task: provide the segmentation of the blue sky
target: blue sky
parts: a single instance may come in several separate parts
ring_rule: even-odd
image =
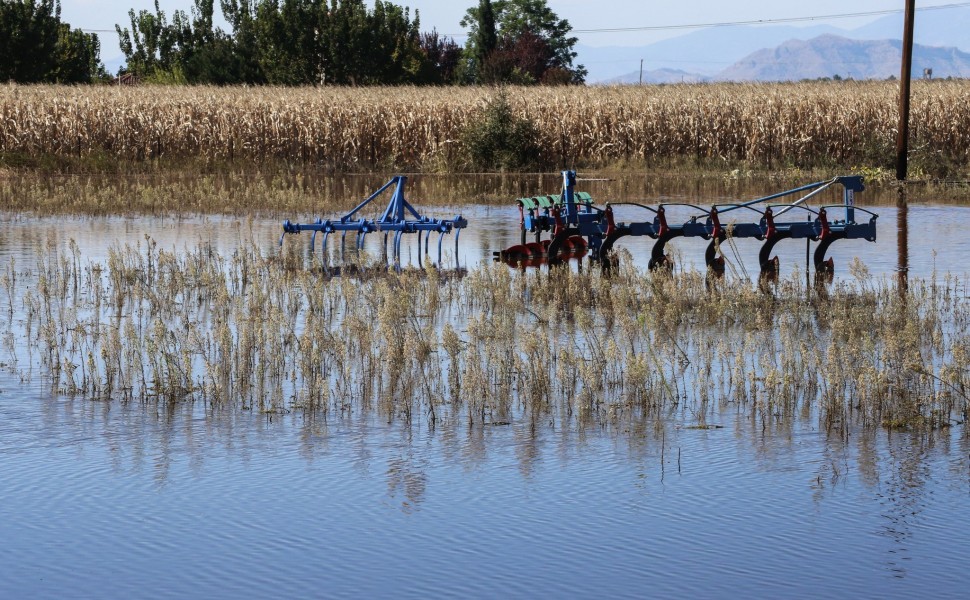
[[[811,3],[776,0],[746,0],[742,2],[728,2],[721,0],[688,0],[666,1],[624,0],[549,0],[548,5],[562,18],[567,18],[575,30],[696,24],[779,19],[899,9],[904,7],[904,0],[815,0]],[[102,57],[107,63],[120,56],[114,29],[115,23],[127,27],[129,9],[153,9],[154,0],[62,0],[62,19],[75,27],[99,31],[102,43]],[[463,31],[458,23],[467,8],[477,4],[477,0],[405,0],[397,2],[420,11],[422,30],[436,28],[440,33],[457,34]],[[592,46],[634,46],[643,45],[688,32],[683,30],[617,33],[577,33],[581,44]],[[827,19],[803,22],[807,24],[827,23],[845,28],[858,27],[879,17],[871,16],[848,19]],[[193,0],[159,0],[160,8],[169,15],[175,10],[188,10]],[[917,0],[917,7],[945,5],[956,0]]]

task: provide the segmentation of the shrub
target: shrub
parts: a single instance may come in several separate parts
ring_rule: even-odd
[[[539,131],[535,123],[529,118],[517,116],[513,110],[506,93],[502,91],[499,95],[489,101],[481,117],[471,120],[465,128],[462,137],[471,167],[480,170],[524,170],[540,167]]]

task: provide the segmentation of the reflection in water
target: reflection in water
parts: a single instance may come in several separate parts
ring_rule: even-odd
[[[11,211],[30,210],[43,214],[86,213],[101,215],[111,212],[158,214],[168,211],[177,214],[227,214],[236,215],[269,214],[287,218],[322,217],[352,208],[389,180],[393,173],[332,174],[311,170],[267,175],[254,172],[242,172],[207,174],[175,173],[133,176],[87,175],[53,177],[28,174],[8,174],[0,178],[0,208]],[[786,189],[809,183],[803,178],[699,176],[674,172],[602,172],[579,174],[579,189],[591,193],[598,204],[621,201],[650,203],[687,200],[706,205],[755,198],[773,190]],[[557,170],[543,173],[485,174],[408,174],[407,199],[415,205],[458,207],[472,205],[513,206],[516,198],[560,193],[563,178]],[[892,187],[872,185],[865,193],[865,204],[891,206],[897,202]]]
[[[395,499],[399,492],[403,492],[404,499],[401,503],[401,510],[409,513],[417,510],[419,505],[424,499],[428,483],[428,477],[425,471],[426,466],[421,459],[416,459],[413,452],[407,452],[404,456],[394,457],[388,460],[387,472],[388,486],[388,496]]]
[[[909,264],[908,223],[909,211],[907,197],[907,192],[905,186],[900,186],[897,202],[897,252],[898,260],[897,273],[900,291],[903,295],[908,290],[909,270]]]
[[[932,444],[932,434],[912,433],[892,434],[888,443],[888,480],[880,498],[882,509],[881,515],[885,521],[881,533],[892,541],[887,560],[887,568],[894,577],[902,578],[907,576],[907,563],[912,560],[910,548],[915,533],[923,524],[927,500],[924,496],[924,487],[930,475],[930,469],[927,463],[928,451]]]
[[[176,550],[211,548],[215,543],[190,531],[194,527],[236,548],[237,580],[252,584],[251,566],[263,558],[293,578],[311,556],[298,554],[308,545],[331,561],[329,567],[308,563],[335,581],[368,582],[374,561],[404,580],[420,565],[448,574],[447,561],[488,561],[525,546],[535,585],[557,586],[541,556],[567,550],[583,558],[560,568],[613,573],[619,546],[641,565],[666,560],[663,576],[694,592],[697,559],[711,565],[721,586],[735,587],[782,578],[801,596],[808,586],[821,586],[819,596],[838,596],[848,578],[859,582],[849,595],[905,596],[884,585],[925,586],[928,576],[944,575],[937,592],[956,589],[947,576],[969,543],[953,514],[963,513],[968,493],[967,438],[949,430],[915,434],[873,430],[830,434],[817,430],[818,416],[743,410],[731,403],[711,409],[704,417],[711,428],[692,427],[696,417],[683,410],[644,414],[630,410],[598,424],[534,414],[507,425],[471,425],[461,413],[440,419],[432,429],[427,420],[389,422],[375,411],[352,416],[224,411],[191,403],[107,403],[49,398],[20,403],[28,418],[15,445],[7,434],[11,418],[0,395],[0,470],[14,487],[1,511],[35,495],[31,478],[50,477],[42,463],[36,475],[16,472],[10,479],[10,465],[29,464],[9,450],[31,440],[68,454],[71,497],[88,495],[98,502],[62,501],[85,519],[107,511],[133,525],[135,536],[111,538],[117,549],[138,556],[139,535],[147,535],[150,560],[171,561]],[[621,596],[629,576],[618,575],[606,592]],[[838,568],[846,578],[829,582],[819,573]],[[259,540],[246,536],[264,523]],[[938,544],[940,535],[952,536],[952,544]]]
[[[515,438],[515,451],[522,477],[527,480],[531,478],[541,458],[538,435],[534,422],[532,426],[524,427],[516,431]]]

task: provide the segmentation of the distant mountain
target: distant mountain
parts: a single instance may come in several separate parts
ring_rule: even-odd
[[[709,78],[705,76],[676,69],[654,69],[656,70],[644,71],[642,75],[642,83],[647,84],[692,83],[697,83],[709,80]],[[638,84],[641,80],[639,70],[617,77],[599,82],[608,85],[617,84]]]
[[[809,40],[825,34],[831,34],[854,40],[898,40],[902,38],[903,20],[902,13],[883,17],[859,28],[845,29],[824,25],[797,27],[779,25],[716,27],[697,30],[649,45],[633,47],[577,45],[577,62],[585,65],[589,72],[588,81],[592,83],[629,77],[630,72],[639,71],[640,59],[644,60],[644,70],[673,69],[711,77],[730,67],[736,62],[761,49],[773,48],[791,40]],[[951,47],[970,53],[970,7],[939,10],[919,10],[916,15],[914,37],[917,45]]]
[[[885,79],[891,76],[898,76],[901,62],[901,42],[897,40],[854,40],[828,34],[807,41],[792,40],[773,48],[760,50],[751,54],[716,75],[716,80],[747,81],[775,81],[809,79],[837,76],[856,79]],[[931,68],[934,77],[970,77],[970,55],[955,48],[930,47],[916,44],[913,53],[913,77],[921,77],[925,68]]]
[[[833,27],[821,26],[801,28],[784,26],[770,27],[741,26],[726,28],[711,28],[700,30],[645,46],[630,47],[612,46],[595,47],[577,44],[578,57],[575,62],[585,65],[589,72],[588,81],[605,83],[612,78],[625,77],[634,71],[639,72],[640,59],[644,61],[644,70],[670,69],[711,76],[722,70],[734,62],[759,49],[775,46],[791,39],[809,39],[825,33],[846,33]]]

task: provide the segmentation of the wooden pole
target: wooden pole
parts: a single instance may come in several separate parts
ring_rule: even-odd
[[[899,115],[899,122],[896,147],[896,177],[900,182],[907,178],[907,165],[910,101],[910,89],[912,65],[913,36],[914,24],[915,0],[906,0],[902,49],[902,60],[900,82]]]

